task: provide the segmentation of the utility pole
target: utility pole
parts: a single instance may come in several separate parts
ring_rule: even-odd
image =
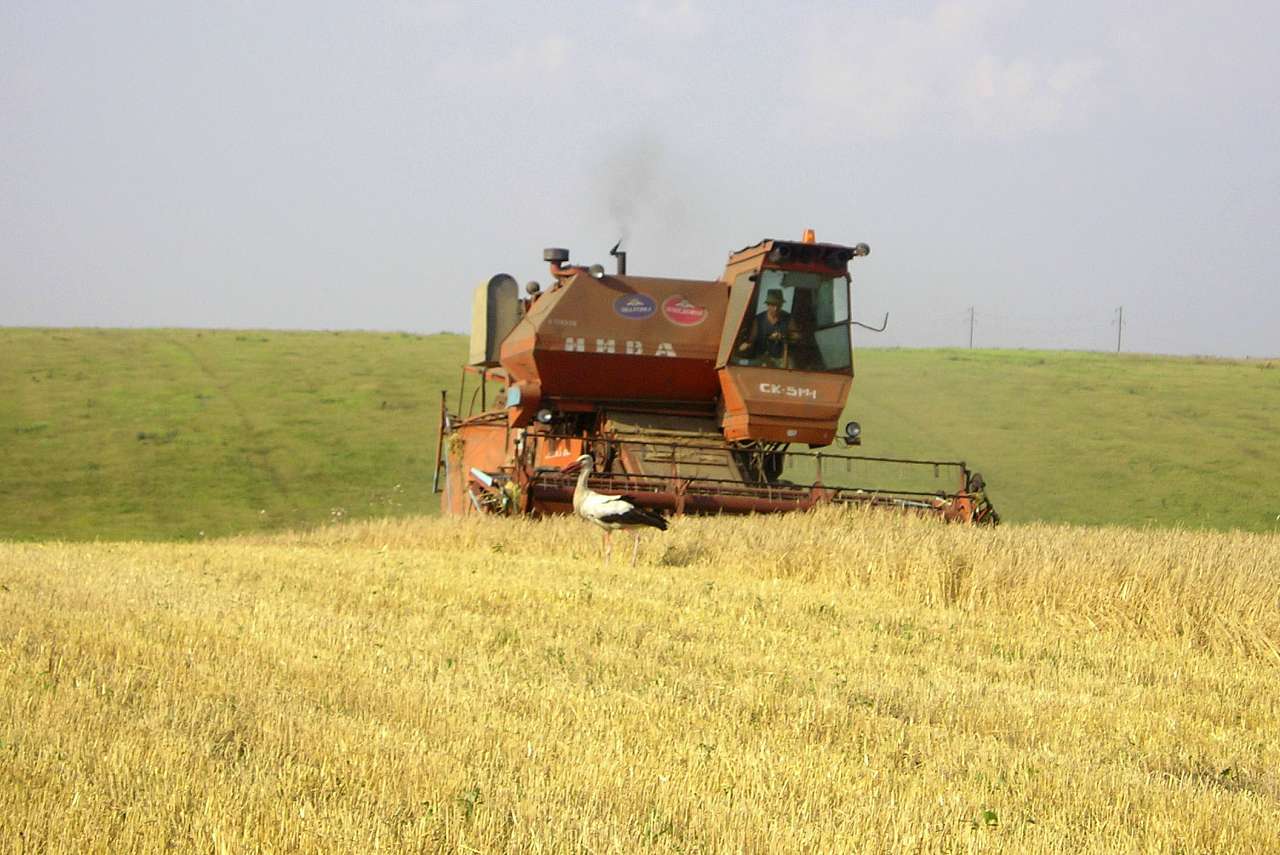
[[[1117,317],[1115,322],[1117,329],[1117,339],[1116,352],[1117,354],[1121,352],[1122,333],[1124,324],[1123,313],[1123,305],[1117,308]]]
[[[973,349],[973,341],[975,318],[975,309],[972,305],[969,309],[969,349]]]

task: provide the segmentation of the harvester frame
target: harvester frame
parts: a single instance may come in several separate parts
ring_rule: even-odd
[[[470,363],[464,366],[458,401],[467,414],[449,412],[447,393],[442,391],[434,489],[443,493],[442,508],[452,513],[556,514],[570,512],[574,478],[564,471],[583,453],[597,461],[589,486],[603,493],[626,495],[639,507],[671,514],[776,513],[834,504],[893,508],[959,522],[994,524],[999,520],[985,494],[982,478],[957,460],[918,460],[829,451],[853,379],[848,261],[870,252],[866,245],[817,244],[809,233],[803,242],[763,241],[731,255],[723,277],[708,281],[627,277],[622,252],[616,275],[607,277],[601,267],[569,267],[567,250],[546,250],[554,283],[547,293],[532,282],[521,300],[511,277],[499,274],[477,290]],[[886,487],[869,473],[877,467],[929,472],[943,487]],[[852,422],[841,439],[846,447],[861,445],[860,428]],[[776,332],[767,339],[757,333],[761,326]],[[809,443],[810,451],[792,450],[795,443]],[[478,380],[467,399],[469,374]]]

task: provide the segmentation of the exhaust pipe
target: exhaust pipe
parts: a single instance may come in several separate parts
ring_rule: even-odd
[[[610,251],[610,255],[616,258],[616,275],[625,275],[627,272],[626,257],[626,251],[620,251],[621,238]]]

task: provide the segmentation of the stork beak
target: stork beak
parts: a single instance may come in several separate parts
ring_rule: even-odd
[[[567,474],[575,474],[579,472],[586,463],[586,458],[580,457],[561,469],[562,473]]]

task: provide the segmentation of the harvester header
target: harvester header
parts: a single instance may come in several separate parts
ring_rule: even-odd
[[[548,248],[549,287],[531,281],[522,296],[513,276],[498,274],[476,290],[469,365],[465,366],[458,413],[451,412],[443,395],[436,479],[444,468],[445,510],[458,513],[480,510],[535,513],[563,512],[572,484],[560,469],[585,452],[594,455],[599,469],[592,486],[605,492],[627,492],[641,507],[678,512],[788,511],[827,501],[891,504],[969,521],[996,519],[963,462],[896,460],[820,451],[833,443],[852,383],[850,262],[871,252],[868,246],[819,243],[808,230],[801,241],[765,240],[731,254],[720,278],[702,280],[636,276],[626,273],[626,254],[613,247],[618,269],[610,275],[601,265],[572,265],[568,249]],[[878,489],[864,485],[837,486],[831,475],[833,465],[852,475],[878,463],[899,468],[926,467],[939,479],[944,468],[952,473],[950,489]],[[850,422],[842,439],[846,446],[860,444],[860,427]],[[466,399],[468,375],[478,380]],[[792,444],[808,445],[810,452],[791,451]]]

